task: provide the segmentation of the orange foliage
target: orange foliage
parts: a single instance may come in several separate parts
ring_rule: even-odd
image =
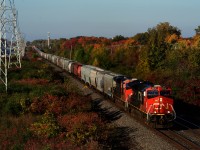
[[[179,38],[177,34],[171,34],[173,35],[168,35],[165,40],[167,43],[172,44],[178,41]]]
[[[187,48],[191,47],[192,42],[190,41],[192,40],[188,39],[182,38],[183,39],[179,39],[178,42],[179,48],[183,49],[187,49]]]
[[[138,45],[138,42],[131,38],[130,38],[126,40],[125,41],[125,46],[127,47],[131,46]]]
[[[195,48],[196,48],[200,47],[200,35],[195,35],[193,38],[193,42],[192,46]]]

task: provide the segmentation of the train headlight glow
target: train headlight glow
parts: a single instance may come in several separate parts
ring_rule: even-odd
[[[164,99],[160,98],[160,102],[164,101],[162,100]]]
[[[154,113],[157,113],[155,110]]]
[[[167,111],[167,113],[170,113],[170,111]]]

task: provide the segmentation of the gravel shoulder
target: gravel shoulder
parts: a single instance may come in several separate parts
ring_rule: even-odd
[[[91,96],[94,103],[95,107],[99,107],[97,108],[100,109],[101,113],[103,116],[108,118],[110,124],[115,126],[115,130],[114,131],[109,138],[110,139],[109,141],[111,145],[112,149],[117,149],[138,150],[142,150],[140,149],[149,150],[176,150],[176,149],[172,144],[158,136],[152,131],[148,129],[143,125],[142,125],[136,120],[122,111],[112,103],[107,100],[100,94],[91,89],[86,86],[81,82],[75,79],[67,73],[63,72],[61,69],[54,65],[53,65],[56,71],[61,71],[63,76],[67,76],[77,88],[79,88],[83,93],[85,95]],[[107,149],[106,147],[103,149]]]

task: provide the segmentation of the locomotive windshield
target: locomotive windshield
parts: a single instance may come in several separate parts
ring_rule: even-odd
[[[147,98],[153,98],[158,96],[159,94],[158,90],[150,90],[148,91],[147,92]]]
[[[167,97],[171,97],[171,91],[169,90],[160,90],[162,91],[154,90],[151,90],[147,91],[147,97],[148,99],[156,97],[160,95],[161,96]]]
[[[171,91],[169,90],[162,90],[161,92],[160,90],[160,95],[166,97],[170,97],[171,95]]]

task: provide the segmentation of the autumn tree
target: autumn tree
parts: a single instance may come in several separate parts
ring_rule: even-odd
[[[193,43],[192,47],[196,48],[200,48],[200,33],[199,35],[195,35],[193,38]]]
[[[156,27],[152,28],[149,28],[148,31],[149,36],[148,43],[149,50],[148,53],[148,60],[151,70],[156,70],[154,69],[159,68],[163,66],[163,60],[165,59],[166,53],[167,48],[168,50],[168,45],[166,42],[166,38],[169,36],[174,34],[178,36],[178,38],[181,34],[180,30],[176,27],[171,26],[168,22],[158,24]]]

